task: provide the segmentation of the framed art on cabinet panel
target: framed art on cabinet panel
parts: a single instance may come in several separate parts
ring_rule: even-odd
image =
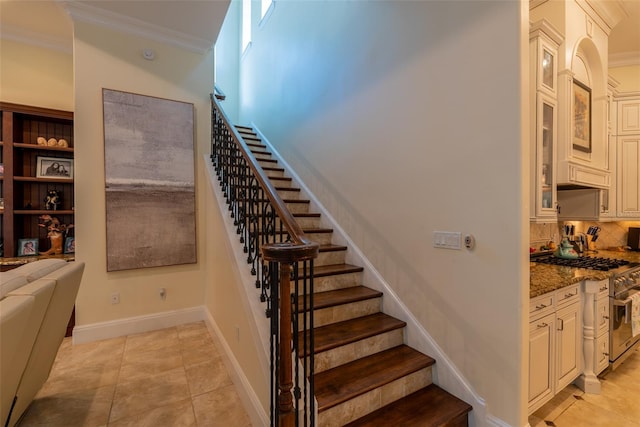
[[[34,256],[38,254],[38,239],[34,238],[27,239],[19,239],[18,244],[18,256]]]
[[[573,80],[573,101],[572,105],[573,109],[573,148],[587,153],[591,153],[591,90],[585,85],[577,80]]]
[[[36,178],[50,178],[72,180],[73,178],[73,159],[67,158],[48,157],[38,156],[37,159],[37,165]]]

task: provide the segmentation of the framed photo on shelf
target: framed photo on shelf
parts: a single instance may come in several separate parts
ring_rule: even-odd
[[[38,254],[38,238],[29,238],[27,239],[19,239],[18,243],[17,254],[19,256],[34,256]]]
[[[573,148],[587,153],[591,153],[591,91],[589,87],[574,79],[573,82],[573,101],[572,105],[573,109]]]
[[[73,172],[74,160],[69,158],[46,157],[38,156],[37,159],[37,163],[36,178],[50,178],[72,180],[73,178]]]
[[[66,237],[64,245],[64,253],[67,254],[71,254],[75,253],[75,237]]]

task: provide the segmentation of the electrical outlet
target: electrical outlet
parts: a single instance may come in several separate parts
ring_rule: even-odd
[[[166,289],[164,288],[160,288],[159,290],[159,294],[162,300],[165,300],[166,298]]]
[[[113,293],[111,296],[111,303],[114,304],[119,304],[120,302],[120,297],[119,293]]]

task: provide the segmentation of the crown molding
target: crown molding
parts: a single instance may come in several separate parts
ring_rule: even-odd
[[[625,52],[613,54],[609,54],[608,63],[609,68],[628,66],[640,65],[640,53],[635,51],[631,52]]]
[[[21,43],[35,46],[47,49],[59,51],[68,54],[73,54],[73,45],[71,37],[54,36],[52,35],[25,29],[25,28],[4,24],[3,23],[0,35],[0,39],[13,41]]]
[[[209,40],[196,37],[177,31],[166,28],[137,19],[99,8],[88,4],[64,0],[60,2],[66,11],[74,21],[78,21],[105,27],[112,30],[138,36],[195,52],[201,54],[207,53],[212,48],[213,42]]]

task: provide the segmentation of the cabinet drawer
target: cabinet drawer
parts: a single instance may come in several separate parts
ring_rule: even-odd
[[[579,298],[579,283],[574,285],[568,286],[560,289],[556,291],[556,304],[559,306],[564,306],[568,304],[576,302]]]
[[[600,299],[604,297],[608,297],[609,295],[609,280],[602,280],[598,285],[598,287],[599,285],[597,298]]]
[[[530,304],[529,311],[530,319],[536,318],[539,316],[547,314],[554,310],[554,303],[555,297],[553,293],[548,293],[543,295],[536,297],[530,300]]]

